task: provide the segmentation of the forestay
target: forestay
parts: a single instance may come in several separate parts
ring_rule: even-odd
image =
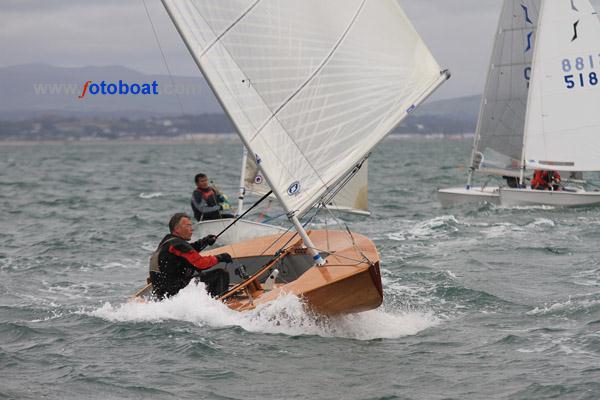
[[[520,172],[526,109],[534,50],[540,5],[540,0],[504,0],[496,35],[478,122],[472,162],[473,167],[488,173],[517,176]]]
[[[162,0],[191,52],[224,108],[230,116],[246,146],[258,162],[268,184],[288,212],[304,213],[333,185],[341,179],[420,102],[445,80],[445,76],[395,0],[218,0]]]
[[[528,167],[543,169],[555,169],[571,171],[600,171],[600,113],[597,108],[600,103],[600,22],[589,0],[555,0],[544,2],[541,11],[541,20],[533,65],[531,89],[526,124],[524,158]]]

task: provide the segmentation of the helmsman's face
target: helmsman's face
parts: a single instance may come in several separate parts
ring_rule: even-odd
[[[185,240],[191,240],[193,232],[193,225],[190,219],[188,218],[182,218],[179,223],[175,229],[173,233],[177,236]]]

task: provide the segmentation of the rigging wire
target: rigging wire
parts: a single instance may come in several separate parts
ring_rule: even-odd
[[[362,250],[356,243],[354,236],[346,223],[341,221],[338,217],[333,214],[332,210],[328,208],[325,204],[322,204],[322,208],[326,209],[334,220],[338,223],[338,225],[345,227],[346,230],[352,242],[352,246],[358,251],[363,258],[365,260],[363,260],[359,262],[365,261],[369,263],[369,264],[373,264],[373,262],[366,256]],[[341,256],[344,258],[348,258],[349,257],[345,257]],[[358,260],[353,260],[356,261]]]
[[[183,104],[179,95],[175,89],[176,88],[173,76],[168,64],[167,60],[159,39],[155,26],[153,22],[148,8],[146,2],[146,0],[142,0],[146,13],[148,19],[152,29],[155,39],[160,51],[162,58],[164,64],[168,73],[172,87],[178,101],[181,111],[182,115],[185,115]]]
[[[337,184],[332,188],[332,190],[327,192],[322,195],[320,203],[326,205],[332,202],[335,197],[351,180],[358,172],[362,167],[364,163],[369,157],[371,153],[369,151],[362,159],[359,163],[355,165],[351,171]]]
[[[263,201],[273,192],[271,191],[267,193],[256,202],[247,210],[242,214],[234,219],[234,221],[233,221],[219,233],[216,236],[216,238],[220,237],[221,235],[235,224],[242,218]]]

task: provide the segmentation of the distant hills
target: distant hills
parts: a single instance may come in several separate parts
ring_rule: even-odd
[[[44,126],[52,124],[55,133],[61,129],[63,119],[67,120],[71,130],[79,121],[94,121],[93,125],[103,125],[102,131],[114,131],[110,126],[118,119],[119,136],[138,135],[141,125],[147,132],[149,124],[159,127],[169,126],[169,135],[199,132],[231,132],[233,128],[215,98],[203,77],[170,77],[166,75],[149,75],[121,66],[85,67],[66,68],[42,64],[28,64],[0,68],[0,137],[13,137],[35,130],[37,135],[44,135]],[[429,102],[420,107],[395,130],[399,133],[469,133],[474,131],[479,107],[480,95],[454,99]],[[86,81],[100,82],[104,81],[108,82],[147,83],[158,81],[159,95],[137,96],[93,96],[88,93],[83,99],[79,99]],[[165,128],[152,130],[157,135],[164,134]],[[169,119],[168,125],[164,124],[164,119]]]

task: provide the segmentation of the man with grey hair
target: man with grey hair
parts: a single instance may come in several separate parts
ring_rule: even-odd
[[[227,253],[223,253],[216,256],[202,256],[199,252],[207,246],[215,243],[217,236],[209,235],[195,242],[190,243],[193,231],[193,225],[189,216],[184,213],[176,213],[171,218],[169,224],[170,233],[164,237],[150,259],[150,277],[153,287],[153,293],[158,299],[173,296],[190,283],[193,277],[197,277],[206,284],[208,292],[214,297],[218,296],[227,291],[229,283],[229,275],[224,269],[215,269],[205,272],[200,272],[207,270],[221,262],[231,263],[233,258]]]

